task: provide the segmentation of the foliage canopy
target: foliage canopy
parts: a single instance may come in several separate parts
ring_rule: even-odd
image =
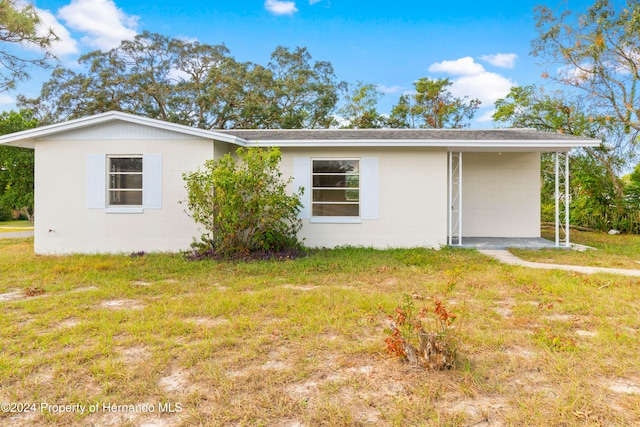
[[[627,0],[625,4],[606,0],[597,0],[584,14],[578,14],[568,11],[558,14],[551,8],[543,6],[536,7],[536,28],[539,36],[532,42],[532,55],[541,57],[557,68],[558,72],[549,73],[545,72],[543,76],[567,86],[581,90],[589,97],[605,119],[620,122],[629,130],[640,131],[640,98],[638,94],[638,85],[640,78],[638,58],[640,54],[640,3],[635,0]]]
[[[34,212],[34,153],[32,149],[0,145],[0,217],[8,220],[11,215],[11,210],[19,210],[30,219]],[[36,127],[37,123],[30,112],[26,111],[16,112],[4,112],[0,114],[0,135],[11,133]]]
[[[276,48],[266,66],[235,60],[224,45],[217,46],[171,38],[158,34],[145,32],[109,51],[94,51],[79,57],[84,72],[61,67],[55,69],[50,80],[44,84],[39,97],[35,99],[19,98],[19,105],[34,110],[43,123],[53,123],[113,110],[125,112],[206,129],[249,128],[325,128],[334,123],[333,114],[339,98],[338,92],[346,84],[337,81],[331,64],[323,61],[313,62],[307,48]]]

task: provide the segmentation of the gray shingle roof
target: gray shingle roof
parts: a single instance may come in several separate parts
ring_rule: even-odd
[[[309,129],[301,130],[216,130],[215,132],[235,136],[250,141],[294,141],[298,140],[313,141],[332,141],[347,140],[370,141],[396,140],[401,141],[517,141],[550,141],[558,142],[565,141],[570,142],[583,141],[592,139],[571,135],[539,131],[531,129],[489,129],[481,130],[459,129]]]

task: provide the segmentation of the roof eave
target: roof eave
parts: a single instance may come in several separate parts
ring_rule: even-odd
[[[422,147],[445,148],[451,151],[462,151],[466,149],[505,149],[534,149],[544,151],[564,151],[579,147],[597,147],[602,143],[598,140],[523,140],[412,140],[400,139],[378,140],[319,140],[247,140],[245,145],[257,147],[302,148],[362,147]]]

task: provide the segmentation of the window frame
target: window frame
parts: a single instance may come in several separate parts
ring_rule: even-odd
[[[361,223],[362,217],[362,159],[359,157],[318,157],[309,159],[310,175],[310,222],[315,223]],[[357,162],[357,173],[335,173],[335,175],[354,176],[358,176],[358,187],[317,187],[314,185],[316,176],[326,176],[332,174],[328,172],[314,172],[314,165],[316,161],[351,162]],[[314,215],[314,205],[348,205],[357,206],[358,210],[358,215],[351,216],[345,215],[328,215],[324,216]],[[318,201],[314,200],[314,192],[320,190],[340,190],[345,192],[345,201],[334,202],[330,201]],[[347,193],[351,190],[358,191],[358,200],[354,202],[349,200]]]
[[[142,210],[144,203],[144,156],[141,154],[108,154],[106,157],[106,186],[105,190],[106,204],[107,211],[115,212],[122,211],[122,212]],[[141,167],[139,172],[111,172],[111,163],[113,159],[139,159]],[[111,178],[116,175],[122,175],[135,176],[139,175],[140,179],[140,188],[111,188]],[[140,192],[140,204],[113,204],[111,196],[114,191],[136,192]]]

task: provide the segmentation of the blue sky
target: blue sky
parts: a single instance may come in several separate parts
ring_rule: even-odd
[[[466,95],[483,101],[472,127],[491,127],[490,116],[494,100],[505,95],[511,86],[541,83],[540,75],[544,69],[529,54],[531,41],[535,36],[533,8],[542,3],[559,11],[569,9],[582,12],[594,1],[583,0],[459,0],[455,2],[399,0],[394,1],[312,0],[281,1],[277,0],[211,0],[207,2],[192,0],[143,2],[136,0],[35,0],[35,5],[45,26],[51,27],[62,39],[54,49],[63,66],[72,67],[80,54],[97,49],[106,50],[144,30],[211,44],[225,44],[237,60],[266,64],[272,51],[279,45],[290,47],[306,46],[314,60],[326,60],[333,64],[338,79],[353,83],[360,81],[377,84],[385,94],[380,103],[380,111],[387,114],[402,92],[412,91],[412,82],[421,77],[449,77],[454,83],[451,89],[456,96]],[[6,110],[17,92],[36,97],[48,73],[36,72],[33,79],[13,92],[0,97]]]

